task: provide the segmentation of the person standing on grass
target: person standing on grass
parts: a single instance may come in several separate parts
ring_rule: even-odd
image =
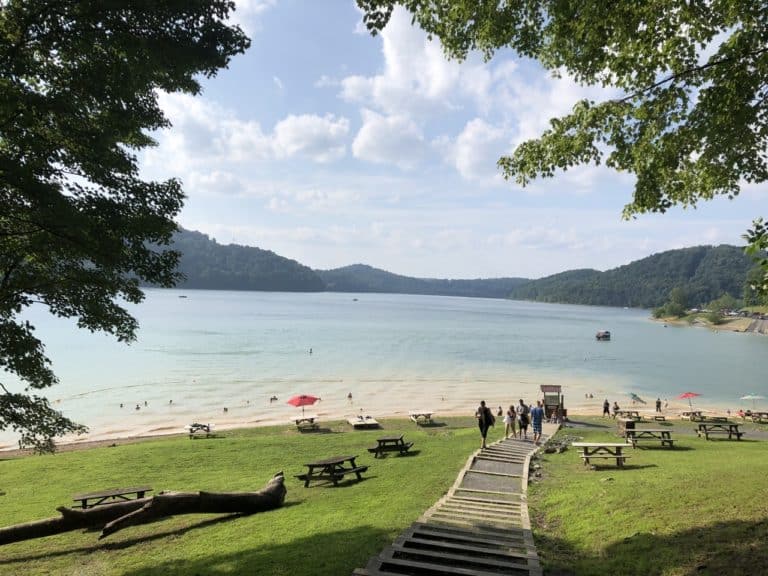
[[[527,439],[527,432],[529,420],[529,413],[528,406],[524,403],[523,399],[520,399],[516,409],[520,431],[520,439]]]
[[[542,424],[544,416],[544,411],[540,400],[536,400],[536,405],[531,409],[530,413],[533,430],[533,436],[534,444],[539,445],[542,433]]]
[[[485,401],[482,400],[478,409],[477,410],[475,415],[478,420],[478,424],[481,435],[481,449],[486,448],[486,438],[489,427],[494,425],[495,419],[492,412],[486,405]]]
[[[657,413],[661,413],[662,411],[662,407],[661,409],[662,403],[660,398],[657,398],[655,405],[656,411]]]
[[[504,418],[505,430],[505,436],[508,440],[511,431],[512,437],[517,437],[516,422],[517,419],[514,407],[513,405],[510,405],[508,409]]]
[[[616,418],[617,414],[617,413],[620,409],[620,408],[617,401],[614,401],[613,408],[613,418]]]
[[[603,407],[603,417],[608,416],[610,417],[610,404],[607,398],[604,400]]]

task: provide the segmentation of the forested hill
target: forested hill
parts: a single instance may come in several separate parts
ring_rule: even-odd
[[[671,289],[680,286],[686,290],[690,305],[709,303],[726,293],[741,299],[747,273],[755,264],[739,247],[723,245],[717,247],[701,246],[662,252],[617,268],[603,272],[587,269],[568,271],[523,284],[513,289],[509,296],[514,299],[581,304],[653,308],[661,305],[668,299]]]
[[[199,232],[182,230],[175,235],[172,248],[181,253],[179,271],[185,275],[186,279],[177,285],[182,288],[237,290],[284,291],[304,292],[313,291],[322,291],[326,288],[323,280],[310,268],[297,262],[262,249],[234,244],[223,245]]]
[[[361,264],[357,264],[336,269],[316,271],[326,284],[326,290],[336,292],[367,292],[421,294],[473,297],[506,298],[514,288],[529,281],[521,278],[473,279],[467,280],[431,279],[402,276]]]

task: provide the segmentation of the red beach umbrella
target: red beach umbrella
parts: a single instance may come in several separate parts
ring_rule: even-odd
[[[689,401],[689,406],[693,407],[692,406],[691,398],[692,400],[692,398],[700,396],[702,394],[691,392],[685,392],[676,397],[679,399],[688,399]]]
[[[302,394],[300,395],[296,395],[290,398],[287,402],[289,404],[298,407],[302,407],[302,413],[304,413],[304,406],[308,405],[312,405],[319,400],[319,398],[311,395]]]

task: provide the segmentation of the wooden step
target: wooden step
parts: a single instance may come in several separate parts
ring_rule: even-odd
[[[450,498],[454,500],[459,500],[469,502],[483,503],[503,505],[511,505],[509,504],[520,506],[520,494],[510,494],[519,497],[516,499],[507,500],[487,499],[478,497],[464,496],[458,496],[454,494]]]
[[[432,550],[404,547],[400,545],[391,545],[380,556],[383,560],[391,558],[414,560],[438,564],[463,565],[477,567],[492,567],[500,569],[517,568],[528,568],[531,560],[528,556],[521,557],[490,555],[483,553],[482,555],[462,553],[461,551],[439,550]],[[538,561],[535,557],[533,560]]]
[[[441,574],[460,574],[470,576],[495,574],[514,575],[530,575],[529,563],[500,562],[491,560],[473,559],[459,555],[420,554],[407,552],[402,552],[389,548],[383,551],[379,558],[381,568],[390,568],[409,569],[399,573],[424,575]]]
[[[469,538],[487,538],[497,541],[518,541],[521,537],[525,535],[526,530],[519,528],[501,529],[481,528],[483,527],[470,528],[451,526],[442,526],[420,522],[416,522],[407,529],[414,533],[446,535]]]
[[[455,553],[468,554],[474,554],[481,556],[505,558],[509,557],[514,558],[523,558],[527,559],[536,557],[536,553],[528,550],[524,547],[511,548],[507,547],[497,547],[479,546],[472,543],[453,541],[449,542],[426,539],[401,537],[395,541],[393,545],[407,549],[441,551],[447,551]]]
[[[520,520],[520,510],[513,512],[506,511],[500,512],[493,510],[479,510],[472,508],[468,508],[464,506],[459,506],[447,504],[444,504],[435,510],[444,513],[459,514],[463,514],[471,518],[498,518],[500,519],[509,518],[514,520],[516,518],[519,523]]]
[[[499,531],[494,534],[470,532],[463,534],[457,532],[417,530],[408,530],[403,533],[402,538],[408,538],[414,541],[444,543],[449,545],[453,544],[500,550],[529,551],[530,546],[526,542],[522,531],[515,532],[508,530]],[[516,533],[515,537],[508,535]],[[441,526],[432,526],[437,529]]]

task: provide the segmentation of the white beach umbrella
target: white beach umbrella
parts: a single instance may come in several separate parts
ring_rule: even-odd
[[[751,400],[753,405],[753,408],[755,408],[755,404],[756,400],[761,400],[765,399],[765,397],[761,395],[750,394],[739,398],[742,400]]]

